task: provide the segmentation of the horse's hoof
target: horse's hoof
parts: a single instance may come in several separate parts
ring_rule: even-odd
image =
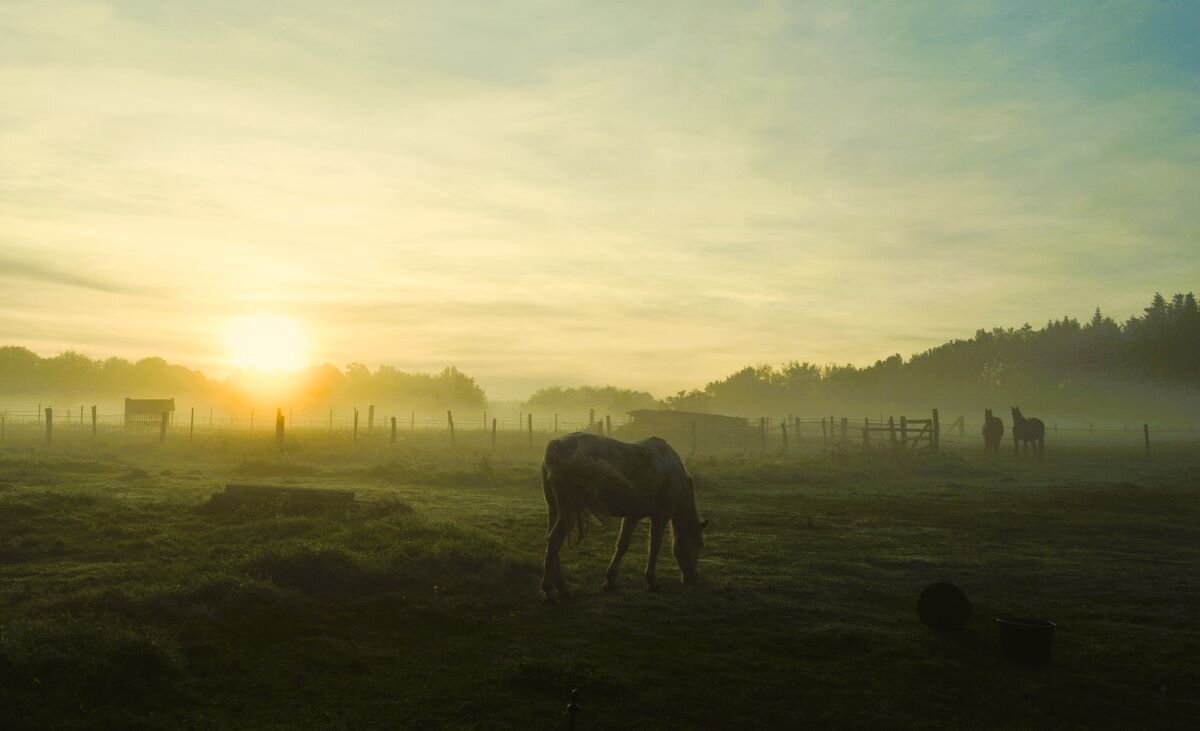
[[[543,592],[542,598],[541,600],[543,604],[548,605],[552,605],[556,603],[556,601],[553,592]]]
[[[605,579],[602,584],[601,589],[606,592],[612,592],[616,590],[616,582]]]

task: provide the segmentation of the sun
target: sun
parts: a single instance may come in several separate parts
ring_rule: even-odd
[[[249,370],[272,371],[294,371],[308,366],[309,340],[304,326],[297,320],[284,316],[265,314],[252,314],[234,317],[227,326],[226,339],[229,360],[236,367]]]

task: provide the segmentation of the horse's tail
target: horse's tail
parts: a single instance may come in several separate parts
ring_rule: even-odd
[[[586,536],[592,517],[602,520],[610,516],[608,496],[633,492],[633,484],[608,461],[576,455],[570,458],[548,465],[548,481],[558,504],[560,519],[568,521],[569,531],[574,531],[577,543]]]

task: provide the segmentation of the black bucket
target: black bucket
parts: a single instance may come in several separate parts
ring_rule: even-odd
[[[995,621],[998,630],[1001,653],[1006,659],[1026,665],[1044,665],[1049,661],[1056,624],[1051,621],[1036,619],[996,617]]]

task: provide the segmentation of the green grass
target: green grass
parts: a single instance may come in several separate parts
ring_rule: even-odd
[[[1134,451],[1056,450],[1044,464],[968,455],[721,456],[692,458],[702,513],[711,519],[699,588],[667,580],[659,593],[648,593],[641,578],[644,538],[627,556],[618,593],[598,591],[616,528],[610,524],[564,554],[564,569],[577,595],[556,607],[540,603],[537,588],[546,526],[535,451],[517,448],[492,456],[465,446],[458,452],[413,441],[394,450],[380,440],[356,444],[312,435],[281,458],[266,439],[228,437],[194,445],[120,441],[0,450],[0,728],[563,728],[569,689],[581,688],[580,728],[928,727],[1189,727],[1200,714],[1200,632],[1193,623],[1200,604],[1200,453],[1164,445],[1147,464]],[[295,514],[258,507],[226,512],[206,503],[227,480],[355,489],[359,504],[349,512]],[[1051,666],[1021,669],[999,660],[990,620],[996,613],[1046,617],[1059,623]],[[937,579],[958,583],[972,599],[976,615],[966,631],[939,635],[916,622],[915,597]],[[667,550],[659,579],[678,576]]]

